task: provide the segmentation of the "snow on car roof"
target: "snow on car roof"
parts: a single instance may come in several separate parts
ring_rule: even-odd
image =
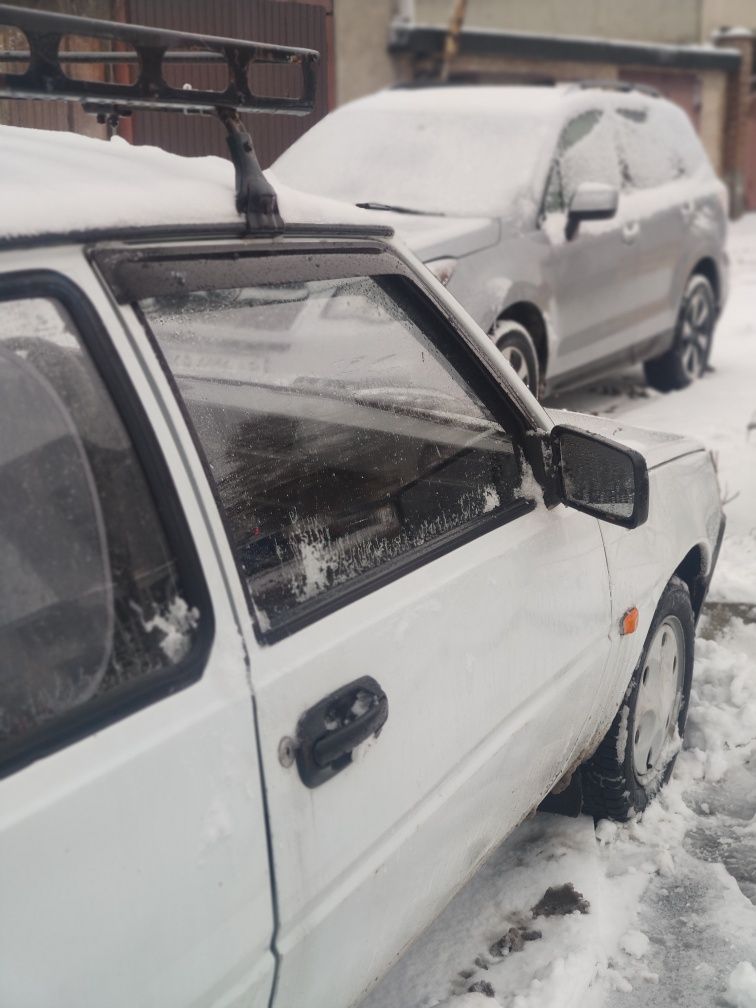
[[[471,109],[483,113],[499,114],[536,115],[555,114],[563,109],[566,87],[562,85],[553,86],[517,85],[463,85],[457,86],[401,87],[383,90],[349,103],[347,108],[358,109],[361,105],[390,111],[446,111],[452,113],[463,111],[469,113]]]
[[[240,224],[244,219],[235,209],[234,166],[220,157],[181,157],[154,147],[133,146],[119,137],[107,141],[70,133],[5,126],[0,127],[0,238],[13,238],[148,226],[168,227],[180,225]],[[277,183],[273,175],[267,175],[277,192],[282,217],[286,223],[364,225],[375,227],[375,218],[367,212],[333,200],[301,193]]]

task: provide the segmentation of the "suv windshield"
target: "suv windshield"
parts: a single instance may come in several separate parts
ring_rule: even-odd
[[[502,114],[488,109],[461,114],[458,109],[430,108],[401,110],[360,107],[342,109],[320,121],[275,162],[272,171],[279,180],[295,188],[352,203],[383,203],[423,213],[486,217],[507,215],[522,197],[529,194],[541,147],[548,130],[547,123],[526,111]]]

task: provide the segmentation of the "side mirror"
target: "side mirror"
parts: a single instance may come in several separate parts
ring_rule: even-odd
[[[551,432],[552,454],[561,501],[566,505],[605,521],[632,529],[644,523],[648,517],[649,497],[649,481],[646,461],[640,453],[595,434],[565,426],[555,426]]]
[[[565,236],[569,241],[575,236],[581,221],[609,219],[615,216],[617,211],[619,195],[617,187],[601,183],[584,182],[579,185],[570,202],[565,231]]]

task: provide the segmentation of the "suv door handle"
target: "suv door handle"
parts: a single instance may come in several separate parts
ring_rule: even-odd
[[[327,781],[351,764],[354,749],[371,737],[379,734],[388,717],[388,698],[373,677],[363,676],[338,689],[310,708],[300,717],[297,728],[296,759],[301,780],[307,787],[314,788]]]
[[[622,238],[625,243],[630,244],[634,242],[640,231],[640,225],[638,221],[633,221],[625,224],[622,228]]]

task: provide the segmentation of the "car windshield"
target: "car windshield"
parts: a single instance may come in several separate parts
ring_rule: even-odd
[[[548,130],[547,122],[528,113],[526,107],[514,114],[508,107],[506,116],[491,109],[462,111],[458,108],[385,109],[362,106],[342,109],[320,121],[277,160],[272,169],[277,178],[294,188],[353,203],[381,203],[417,212],[479,217],[506,216],[530,195],[539,154]]]

